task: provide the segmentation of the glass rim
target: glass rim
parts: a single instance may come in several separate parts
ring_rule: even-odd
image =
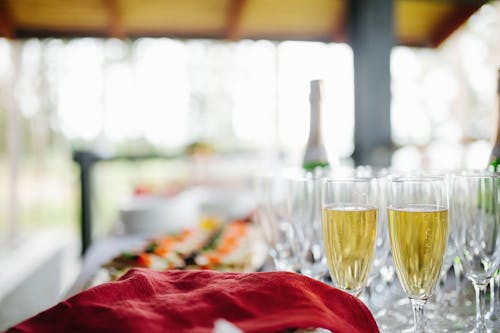
[[[323,184],[324,183],[344,183],[355,182],[364,183],[375,180],[379,177],[359,176],[340,176],[338,177],[326,177],[322,179]]]
[[[464,171],[453,173],[452,172],[451,177],[456,178],[479,178],[483,179],[488,178],[496,179],[500,178],[500,174],[498,173],[486,170],[476,170],[478,171],[472,170],[467,170],[469,171]]]
[[[401,176],[389,177],[389,181],[392,183],[422,183],[441,182],[445,182],[446,178],[445,174],[444,176],[436,175],[416,175],[414,176]]]
[[[280,179],[284,182],[290,183],[295,182],[300,183],[298,182],[308,183],[312,183],[316,181],[314,178],[305,176],[292,176],[288,177],[284,177]]]

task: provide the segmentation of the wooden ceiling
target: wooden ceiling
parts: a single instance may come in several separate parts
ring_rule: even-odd
[[[0,36],[11,38],[48,37],[60,37],[67,38],[88,36],[95,37],[130,38],[147,37],[198,38],[209,38],[229,40],[250,39],[291,40],[311,40],[341,42],[347,41],[346,24],[348,0],[0,0]],[[395,36],[397,45],[436,47],[463,23],[487,1],[484,0],[394,0]]]

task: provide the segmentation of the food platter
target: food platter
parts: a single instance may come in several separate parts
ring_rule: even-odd
[[[219,271],[230,271],[249,272],[261,270],[267,257],[267,248],[262,236],[261,231],[252,214],[226,222],[215,217],[202,217],[195,227],[186,228],[175,233],[163,234],[148,238],[143,246],[123,251],[115,257],[101,265],[91,281],[91,285],[96,285],[101,283],[118,279],[130,269],[136,267],[142,267],[157,270],[182,269],[207,269]]]

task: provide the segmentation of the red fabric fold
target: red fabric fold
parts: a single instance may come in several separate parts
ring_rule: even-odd
[[[359,333],[379,332],[375,320],[365,305],[356,298],[344,292],[302,275],[284,272],[236,273],[223,273],[211,271],[169,271],[161,272],[143,269],[132,269],[118,281],[107,283],[84,291],[31,318],[8,330],[7,333],[20,332],[135,332],[180,332],[199,333],[212,332],[215,319],[224,318],[247,333],[279,332],[293,328],[324,327],[336,333]]]

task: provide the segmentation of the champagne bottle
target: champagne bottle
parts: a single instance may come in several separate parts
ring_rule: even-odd
[[[493,148],[490,156],[489,163],[489,167],[494,171],[499,172],[500,170],[499,168],[500,164],[500,68],[498,71],[497,94],[498,104],[497,108],[498,108],[497,118],[498,116],[497,123],[497,130],[496,134]]]
[[[329,163],[326,149],[325,148],[321,131],[321,113],[322,105],[323,83],[321,80],[314,80],[310,82],[310,127],[309,136],[304,155],[303,163],[302,165],[305,170],[312,171],[319,167],[328,167]]]

